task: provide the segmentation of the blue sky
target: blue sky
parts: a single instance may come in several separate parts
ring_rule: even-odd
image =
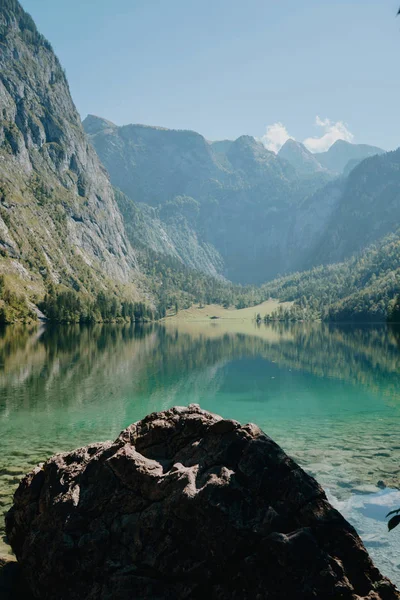
[[[400,74],[398,66],[400,55],[400,19],[395,17],[400,0],[111,0],[22,0],[23,6],[34,18],[39,28],[51,42],[67,72],[73,97],[83,118],[91,112],[120,124],[139,123],[199,131],[209,139],[235,138],[245,133],[261,138],[268,127],[279,122],[283,126],[271,130],[267,143],[271,144],[288,134],[299,140],[326,135],[325,141],[312,143],[309,147],[316,151],[336,137],[344,137],[357,143],[371,143],[390,150],[400,145]]]

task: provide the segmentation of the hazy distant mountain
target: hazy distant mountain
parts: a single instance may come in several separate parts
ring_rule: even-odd
[[[362,145],[352,144],[343,140],[338,140],[325,152],[313,154],[301,143],[289,138],[278,152],[278,156],[285,159],[296,168],[299,174],[307,175],[322,172],[329,173],[333,176],[343,174],[347,175],[356,165],[366,158],[376,155],[383,154],[385,151],[377,147],[366,145]]]
[[[260,282],[290,268],[292,264],[288,245],[289,225],[296,211],[296,206],[308,195],[325,184],[330,178],[322,169],[306,181],[289,163],[268,150],[251,136],[242,136],[236,140],[209,143],[201,134],[190,131],[178,131],[140,125],[116,126],[98,117],[90,116],[84,120],[84,127],[108,172],[114,185],[135,202],[148,204],[156,209],[156,218],[166,232],[168,241],[164,249],[166,253],[177,253],[186,264],[213,272],[223,257],[223,274],[229,279],[242,282]],[[208,265],[201,248],[207,249]],[[198,260],[199,256],[203,256],[201,266]]]
[[[396,231],[400,226],[400,150],[370,157],[364,160],[353,169],[343,183],[341,194],[326,225],[326,231],[321,232],[320,240],[312,251],[308,262],[316,263],[317,257],[320,262],[325,264],[341,260],[361,250],[370,244],[379,240],[388,234]]]
[[[299,142],[288,140],[277,156],[250,136],[243,136],[234,141],[207,142],[201,135],[190,131],[177,131],[139,125],[120,127],[97,117],[89,116],[83,123],[101,159],[110,173],[112,182],[134,201],[152,206],[155,223],[145,228],[133,228],[141,233],[140,243],[145,243],[155,235],[151,231],[153,226],[163,231],[158,250],[181,258],[185,264],[214,274],[218,271],[234,281],[259,283],[282,273],[343,259],[398,228],[400,221],[400,167],[396,153],[384,153],[380,148],[337,141],[326,153],[312,154]],[[335,179],[334,171],[344,170],[347,174]]]
[[[288,139],[278,153],[278,156],[286,160],[295,167],[298,173],[307,175],[316,173],[327,172],[327,169],[323,167],[317,159],[315,155],[310,152],[303,144],[292,139]]]
[[[214,141],[209,143],[212,145],[214,151],[222,154],[226,154],[232,146],[233,142],[232,140],[223,140],[219,141]]]
[[[369,157],[376,155],[383,154],[385,151],[380,148],[363,144],[352,144],[343,140],[338,140],[330,147],[328,151],[321,153],[317,153],[313,155],[318,162],[324,167],[330,171],[339,174],[343,172],[350,161],[361,161]]]
[[[64,73],[50,46],[16,0],[4,0],[0,5],[0,228],[0,274],[6,274],[6,280],[0,279],[0,321],[3,317],[7,301],[17,313],[25,310],[19,294],[25,294],[32,300],[42,299],[46,290],[76,291],[89,305],[102,292],[151,301],[169,285],[170,301],[178,286],[190,285],[193,291],[201,277],[181,264],[205,273],[201,286],[212,275],[243,283],[259,283],[288,272],[347,259],[397,230],[400,224],[400,150],[385,154],[380,148],[337,141],[327,152],[313,155],[302,144],[289,140],[276,156],[250,135],[211,143],[196,132],[137,125],[120,126],[91,115],[84,121],[85,133],[72,100]],[[380,256],[379,275],[387,279],[384,242]],[[374,247],[369,251],[368,279],[373,276]],[[391,269],[397,256],[390,241]],[[146,279],[140,271],[137,255],[145,265]],[[111,183],[99,157],[110,174]]]

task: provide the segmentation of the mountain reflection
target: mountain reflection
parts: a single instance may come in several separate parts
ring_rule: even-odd
[[[85,327],[77,325],[35,328],[12,326],[0,330],[0,411],[11,410],[21,402],[30,404],[54,402],[54,394],[57,390],[57,401],[64,403],[84,402],[86,395],[91,396],[93,389],[90,382],[106,389],[117,381],[119,388],[133,388],[149,394],[163,387],[165,391],[183,378],[205,368],[242,358],[259,356],[278,365],[307,372],[318,377],[330,377],[380,390],[392,397],[397,397],[400,389],[400,330],[384,326],[353,327],[318,324],[291,324],[250,325],[245,333],[225,328],[224,324],[212,325],[207,323],[195,328],[188,324],[181,326],[145,325],[114,325],[100,324]]]
[[[324,485],[339,496],[366,483],[375,485],[380,479],[392,486],[398,485],[398,439],[392,424],[400,415],[400,331],[385,326],[343,327],[320,324],[281,324],[221,323],[156,324],[139,326],[98,324],[93,326],[32,327],[12,326],[0,330],[0,512],[5,512],[12,502],[12,495],[21,476],[33,466],[58,451],[66,451],[91,442],[115,438],[122,428],[151,412],[166,409],[173,405],[197,402],[204,408],[241,421],[257,423]],[[7,552],[6,546],[0,542],[0,551]]]

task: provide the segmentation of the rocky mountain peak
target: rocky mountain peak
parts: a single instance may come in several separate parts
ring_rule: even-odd
[[[353,144],[345,140],[339,139],[325,152],[314,154],[314,157],[326,168],[335,173],[342,174],[349,162],[357,160],[359,163],[366,158],[384,153],[385,151],[381,148],[364,144]]]
[[[92,135],[100,132],[109,131],[113,131],[118,127],[110,121],[100,117],[93,115],[89,114],[84,120],[82,124],[87,134]]]
[[[16,258],[34,272],[39,286],[42,274],[55,283],[73,284],[77,289],[92,287],[94,280],[103,281],[107,278],[126,283],[137,276],[135,255],[126,237],[123,223],[108,177],[82,127],[79,116],[72,99],[65,74],[49,43],[38,31],[33,21],[16,0],[2,0],[0,15],[0,167],[3,203],[0,219],[2,234],[0,246],[5,254],[0,261],[0,270],[11,269],[7,261],[9,257]],[[89,266],[91,270],[90,276],[82,274]]]
[[[281,148],[278,153],[279,154],[286,151],[287,150],[291,149],[295,149],[300,150],[301,149],[307,152],[309,152],[306,148],[302,143],[297,141],[292,138],[288,138]]]
[[[294,166],[299,174],[308,174],[321,172],[325,170],[312,153],[302,144],[302,143],[289,138],[279,151],[278,156],[286,160]]]

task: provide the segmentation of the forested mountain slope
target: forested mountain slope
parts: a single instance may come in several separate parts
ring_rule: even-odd
[[[33,300],[40,299],[49,286],[62,286],[93,296],[100,290],[115,292],[115,284],[132,299],[141,297],[140,280],[135,253],[126,235],[123,221],[108,177],[86,135],[71,97],[65,74],[49,43],[37,30],[33,21],[16,0],[2,0],[0,7],[0,273],[7,275],[2,281],[0,295],[7,296],[5,304],[11,305],[9,294],[13,291],[27,294]],[[16,311],[22,306],[15,300]]]
[[[326,153],[312,154],[300,143],[288,139],[277,156],[250,136],[243,136],[234,141],[208,142],[198,133],[135,125],[119,127],[101,118],[90,116],[83,123],[101,159],[108,170],[113,184],[123,191],[129,205],[129,199],[153,208],[141,208],[143,228],[134,227],[131,239],[135,243],[135,232],[139,232],[141,244],[155,247],[158,252],[173,256],[192,268],[214,275],[219,273],[236,282],[259,284],[280,274],[343,260],[396,229],[400,221],[392,211],[397,204],[397,155],[373,146],[351,144],[340,139]],[[124,215],[127,228],[132,230],[129,211],[125,210]],[[156,247],[153,239],[155,228],[159,231]],[[137,213],[137,206],[130,212]]]
[[[395,234],[391,234],[352,257],[340,263],[316,267],[308,271],[300,272],[281,278],[262,286],[265,295],[269,295],[284,301],[295,301],[296,307],[291,316],[295,318],[319,318],[331,321],[385,321],[391,314],[395,308],[400,290],[400,229]]]
[[[36,303],[51,315],[70,314],[110,318],[134,315],[134,303],[145,301],[155,308],[198,300],[243,304],[265,298],[272,290],[286,297],[295,283],[300,291],[306,288],[307,302],[313,306],[312,298],[318,296],[318,311],[325,305],[334,305],[330,317],[354,308],[358,293],[370,294],[369,313],[384,314],[398,289],[395,260],[389,268],[369,262],[360,270],[360,259],[372,256],[371,244],[376,243],[380,253],[389,251],[387,235],[397,231],[400,224],[400,151],[382,154],[379,148],[337,142],[328,152],[313,156],[300,144],[289,141],[279,157],[250,136],[212,143],[193,131],[178,131],[140,125],[119,126],[92,115],[85,120],[86,135],[70,95],[66,77],[49,43],[38,32],[35,25],[16,0],[2,0],[0,7],[0,321],[28,315]],[[231,286],[224,278],[243,284],[260,284],[281,274],[339,262],[325,271],[314,269],[312,278],[306,273],[279,280],[257,290]],[[60,307],[59,294],[64,294],[71,313]],[[353,273],[344,287],[338,280],[350,269]],[[319,290],[325,286],[336,290],[327,299]],[[397,257],[396,251],[390,245],[390,256]],[[338,178],[331,173],[346,171]]]
[[[266,149],[261,143],[249,136],[243,136],[234,141],[210,143],[197,133],[189,131],[177,131],[140,125],[118,127],[101,118],[90,116],[84,120],[84,126],[113,182],[131,200],[149,205],[155,209],[153,216],[167,233],[168,243],[173,239],[174,247],[165,244],[164,252],[181,257],[184,263],[210,273],[219,272],[229,279],[244,283],[260,283],[292,267],[291,244],[289,238],[289,227],[300,203],[307,196],[324,185],[331,178],[322,171],[309,177],[299,176],[293,166]]]
[[[327,223],[325,231],[321,231],[321,235],[308,257],[305,264],[316,264],[316,259],[325,264],[339,261],[361,250],[370,244],[379,240],[389,233],[396,231],[400,224],[400,149],[395,151],[372,157],[363,161],[351,171],[344,181],[341,195]]]

